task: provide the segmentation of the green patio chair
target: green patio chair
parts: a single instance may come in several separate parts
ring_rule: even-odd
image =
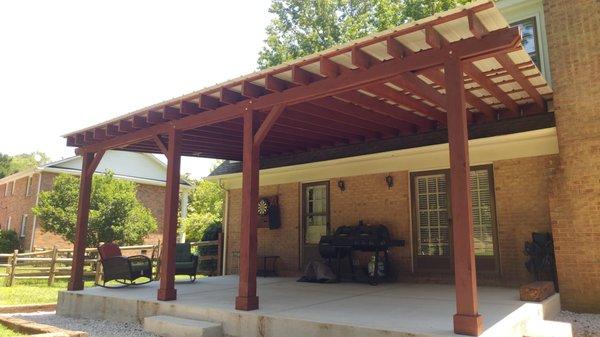
[[[191,283],[195,282],[198,265],[198,256],[191,253],[191,247],[190,243],[178,243],[176,246],[176,251],[175,274],[178,275],[189,275]]]

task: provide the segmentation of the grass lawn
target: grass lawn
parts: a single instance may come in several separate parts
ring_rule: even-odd
[[[19,336],[23,336],[23,334],[18,333],[0,324],[0,337],[8,337]]]
[[[68,281],[66,280],[56,280],[52,287],[47,285],[47,280],[43,279],[36,279],[26,280],[28,279],[17,280],[15,285],[8,287],[3,286],[4,280],[0,278],[0,301],[0,305],[40,304],[53,303],[57,303],[58,291],[66,289]],[[86,288],[93,286],[93,280],[85,283]]]

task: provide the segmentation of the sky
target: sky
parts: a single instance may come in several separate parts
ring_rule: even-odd
[[[42,150],[54,160],[74,156],[74,149],[67,147],[62,135],[112,118],[158,102],[185,94],[256,70],[258,53],[266,36],[265,29],[272,17],[268,12],[270,0],[264,0],[128,1],[9,0],[0,2],[0,123],[0,152],[12,155]],[[181,171],[197,178],[207,175],[215,162],[207,159],[183,158]]]

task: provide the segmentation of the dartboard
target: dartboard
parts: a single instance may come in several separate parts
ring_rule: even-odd
[[[269,209],[269,202],[266,198],[262,198],[258,203],[258,215],[259,215],[263,216],[267,214]]]

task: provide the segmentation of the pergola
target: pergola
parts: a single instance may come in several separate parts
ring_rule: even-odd
[[[478,312],[478,306],[469,178],[468,127],[473,124],[490,123],[503,119],[547,112],[546,102],[552,93],[550,88],[522,46],[518,29],[510,27],[491,1],[479,1],[471,4],[303,58],[160,103],[67,135],[67,146],[74,146],[83,159],[74,259],[68,290],[81,290],[92,173],[107,149],[165,154],[168,162],[163,238],[164,244],[158,300],[175,300],[174,268],[181,155],[243,161],[242,214],[239,285],[236,310],[253,310],[259,307],[256,283],[257,234],[255,210],[258,200],[259,170],[261,159],[347,145],[447,129],[450,152],[456,302],[455,333],[478,335],[482,330],[482,318]]]

